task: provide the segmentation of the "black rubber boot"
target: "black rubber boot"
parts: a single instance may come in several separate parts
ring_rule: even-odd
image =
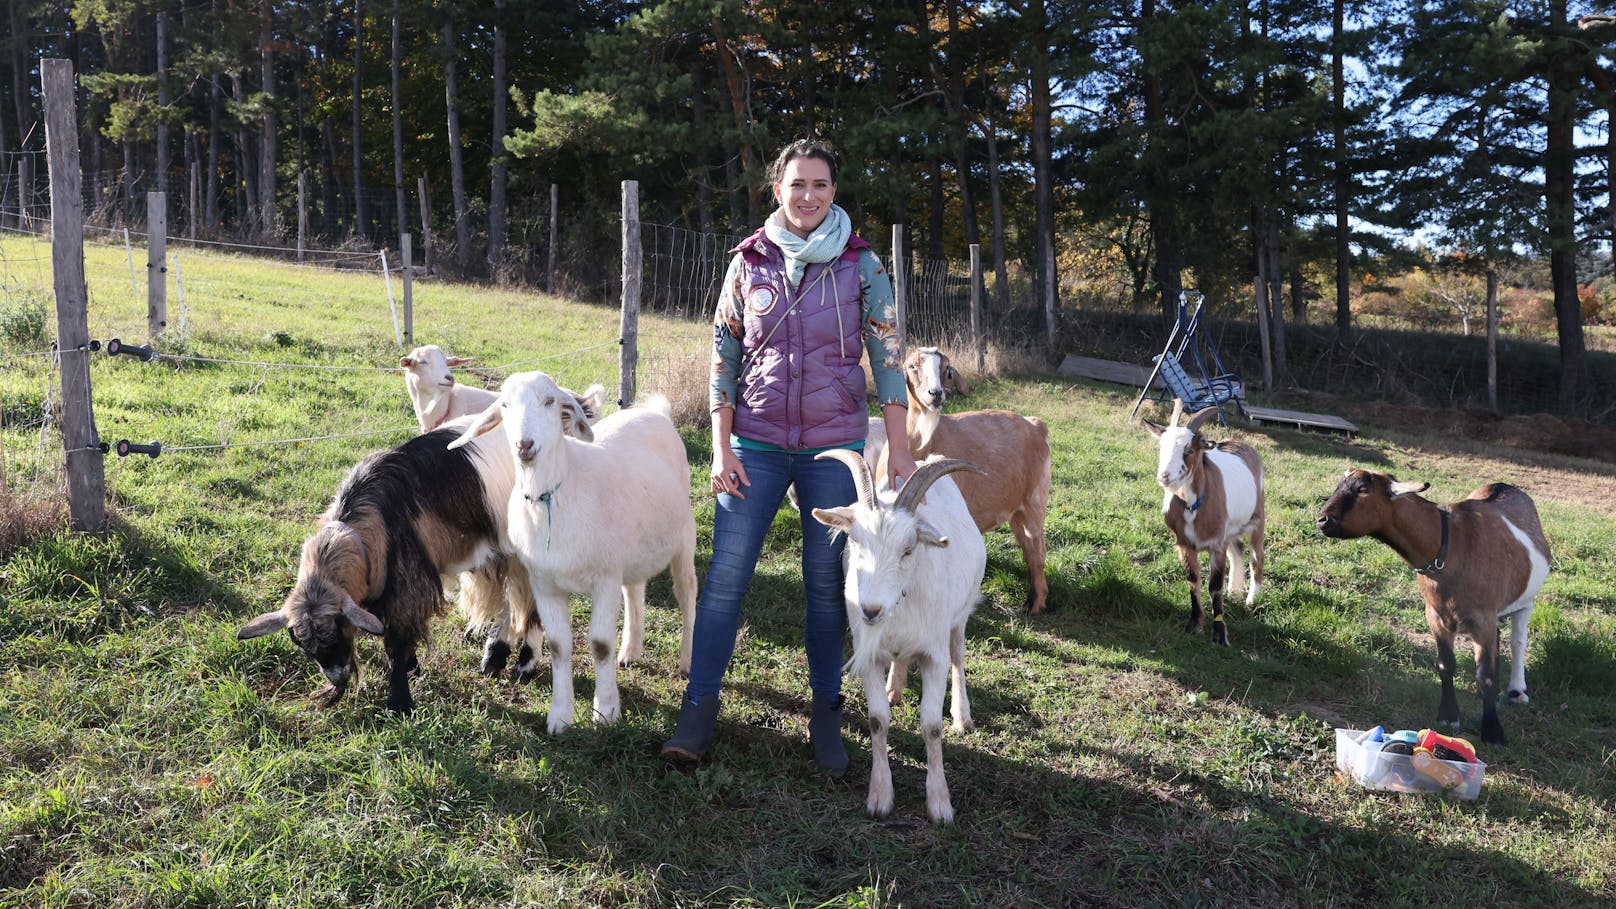
[[[663,757],[691,761],[699,761],[711,743],[720,707],[719,698],[716,694],[706,698],[699,704],[693,703],[686,697],[681,699],[681,705],[673,736],[663,744],[661,751]]]
[[[839,694],[832,699],[816,694],[813,700],[813,708],[809,723],[810,741],[814,751],[816,765],[833,776],[839,777],[845,774],[849,766],[849,756],[842,738],[842,722],[845,697]]]

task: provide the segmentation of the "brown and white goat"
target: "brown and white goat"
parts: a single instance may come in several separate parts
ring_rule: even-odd
[[[1023,553],[1028,570],[1030,590],[1023,607],[1036,614],[1045,610],[1048,588],[1045,567],[1047,555],[1044,528],[1051,487],[1052,468],[1047,426],[1042,420],[1003,410],[984,410],[947,414],[941,413],[950,385],[959,390],[965,385],[945,354],[933,346],[912,350],[904,362],[909,404],[905,424],[910,450],[917,463],[935,454],[984,466],[988,475],[962,474],[954,477],[979,531],[986,532],[1008,522]],[[884,477],[887,471],[883,452],[875,476]]]
[[[1460,713],[1453,684],[1455,635],[1463,632],[1472,639],[1477,667],[1477,685],[1482,702],[1481,737],[1485,742],[1503,744],[1506,738],[1497,714],[1500,620],[1508,616],[1511,623],[1511,680],[1507,699],[1520,703],[1528,702],[1525,673],[1529,618],[1550,566],[1551,554],[1531,497],[1516,487],[1501,483],[1481,486],[1460,502],[1442,508],[1418,495],[1430,484],[1398,481],[1384,473],[1351,468],[1315,519],[1324,536],[1346,540],[1370,535],[1388,545],[1415,570],[1429,629],[1436,640],[1442,692],[1437,721],[1457,727]]]
[[[1165,427],[1147,420],[1143,424],[1159,441],[1157,480],[1164,490],[1162,511],[1165,522],[1174,535],[1176,548],[1190,586],[1191,611],[1186,631],[1198,633],[1202,627],[1200,552],[1208,552],[1208,577],[1212,612],[1212,640],[1216,645],[1229,646],[1224,610],[1225,582],[1231,595],[1245,593],[1248,606],[1256,600],[1263,579],[1264,563],[1265,498],[1262,461],[1254,448],[1237,441],[1214,442],[1200,433],[1200,426],[1219,411],[1215,406],[1201,410],[1180,427],[1182,401],[1176,401],[1171,424]],[[1251,546],[1249,589],[1247,585],[1243,540]]]
[[[337,702],[359,672],[355,640],[359,631],[381,636],[390,663],[387,709],[396,714],[413,710],[407,675],[417,667],[416,648],[445,604],[440,576],[474,568],[497,558],[504,532],[506,499],[514,479],[487,470],[488,448],[450,450],[446,447],[460,431],[456,428],[426,433],[397,447],[367,456],[345,478],[317,530],[303,545],[296,583],[280,609],[257,616],[238,631],[238,639],[249,639],[286,629],[295,643],[318,663],[330,686],[314,696],[329,706]]]

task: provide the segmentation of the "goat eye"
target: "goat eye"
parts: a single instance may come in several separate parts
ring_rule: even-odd
[[[549,396],[544,399],[543,403],[545,407],[553,406],[556,400],[554,396]]]

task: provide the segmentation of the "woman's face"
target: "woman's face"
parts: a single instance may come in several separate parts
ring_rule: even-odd
[[[784,215],[788,229],[797,236],[806,238],[823,222],[835,198],[836,186],[831,177],[829,164],[817,158],[798,156],[787,163],[778,182],[773,185],[774,195]]]

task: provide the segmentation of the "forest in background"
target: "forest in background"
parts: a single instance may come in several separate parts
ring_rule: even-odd
[[[1506,301],[1537,284],[1557,341],[1560,412],[1584,416],[1606,408],[1590,375],[1585,327],[1610,318],[1609,259],[1616,152],[1608,128],[1616,101],[1616,18],[1572,1],[1401,3],[1377,0],[1099,3],[1076,0],[907,0],[826,4],[801,0],[587,0],[571,3],[506,0],[7,0],[0,55],[0,211],[39,201],[44,184],[38,60],[66,56],[80,74],[81,149],[93,215],[107,223],[140,224],[147,190],[167,190],[175,233],[194,222],[199,236],[283,242],[295,225],[300,174],[315,230],[332,242],[391,246],[419,220],[424,186],[438,268],[463,277],[543,282],[554,213],[566,286],[586,293],[609,285],[615,271],[619,181],[638,180],[644,219],[713,234],[746,233],[770,208],[763,168],[782,141],[807,134],[831,139],[844,154],[838,197],[867,237],[904,224],[917,257],[962,259],[969,244],[981,243],[989,296],[1007,294],[1012,271],[1027,275],[1050,304],[1169,314],[1183,287],[1202,289],[1221,313],[1265,323],[1283,371],[1287,321],[1332,325],[1336,348],[1349,351],[1358,320],[1429,311],[1403,288],[1427,282],[1418,299],[1442,303],[1444,280]]]

